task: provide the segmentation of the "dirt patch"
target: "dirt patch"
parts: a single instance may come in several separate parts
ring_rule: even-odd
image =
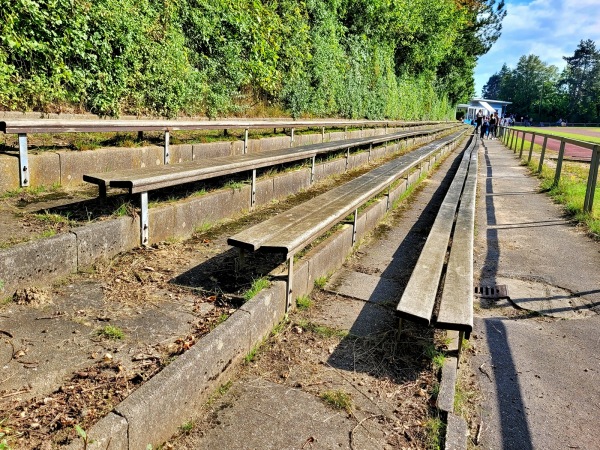
[[[425,448],[432,444],[430,427],[437,419],[433,408],[437,373],[430,355],[435,348],[433,331],[410,325],[399,340],[397,326],[391,310],[375,305],[371,305],[383,319],[369,329],[355,325],[367,317],[360,312],[353,325],[349,327],[332,327],[327,313],[340,300],[337,295],[318,290],[313,296],[314,306],[305,311],[298,311],[289,316],[289,320],[281,325],[257,353],[249,355],[247,362],[240,370],[236,384],[252,383],[259,379],[308,393],[346,416],[348,429],[347,442],[342,448],[364,448],[361,439],[370,444],[365,448]],[[172,440],[166,447],[182,449],[201,448],[207,444],[208,435],[220,424],[222,411],[232,406],[235,401],[226,391],[230,385],[226,385],[206,408],[201,418],[194,423],[193,431],[186,431]],[[272,415],[279,416],[279,411],[271,411]],[[355,335],[352,330],[364,330]]]

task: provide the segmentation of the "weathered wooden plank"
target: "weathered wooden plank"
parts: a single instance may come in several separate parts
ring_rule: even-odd
[[[416,322],[430,324],[445,258],[447,251],[455,215],[468,171],[471,146],[464,152],[461,163],[444,199],[407,285],[397,306],[397,311],[400,316]]]
[[[38,119],[28,120],[15,119],[0,121],[0,130],[7,134],[32,133],[42,133],[97,132],[150,131],[199,130],[204,129],[251,129],[297,128],[358,126],[384,126],[401,127],[443,123],[438,121],[422,122],[347,120],[242,120],[199,121],[155,120],[101,120],[97,119],[83,120]]]
[[[467,178],[456,220],[456,224],[440,302],[440,307],[436,323],[436,327],[453,330],[464,331],[467,339],[473,327],[473,249],[476,193],[478,162],[477,151],[472,151]]]
[[[426,145],[415,151],[394,160],[350,181],[270,219],[243,231],[229,238],[228,244],[235,246],[252,250],[281,251],[291,254],[304,247],[334,224],[349,214],[366,201],[384,189],[439,148],[458,136],[460,132]]]
[[[402,132],[395,133],[384,136],[361,138],[308,145],[297,148],[287,148],[266,152],[260,152],[248,154],[204,159],[197,161],[172,165],[165,165],[150,167],[142,169],[128,169],[106,173],[86,174],[82,176],[84,181],[97,184],[102,188],[107,186],[128,189],[131,194],[227,175],[244,171],[312,158],[314,155],[357,146],[403,138],[414,135],[427,134],[439,131],[445,128],[437,128],[430,131]]]

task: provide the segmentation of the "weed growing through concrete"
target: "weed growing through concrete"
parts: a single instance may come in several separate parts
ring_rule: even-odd
[[[425,424],[425,427],[427,435],[427,449],[434,450],[440,450],[443,448],[445,432],[445,425],[440,417],[430,417]]]
[[[260,277],[262,278],[255,279],[252,284],[250,288],[245,292],[243,296],[246,302],[255,296],[262,290],[270,286],[270,281],[264,277]]]
[[[181,433],[186,435],[191,433],[194,427],[194,422],[190,420],[191,421],[186,422],[180,426],[180,429]]]
[[[250,351],[244,358],[245,363],[248,364],[254,361],[257,355],[260,345],[255,345]]]
[[[296,305],[299,310],[304,310],[308,309],[312,307],[313,303],[310,297],[306,295],[297,298],[296,301]]]
[[[329,390],[331,391],[326,391],[321,394],[320,397],[323,401],[335,409],[347,411],[348,415],[352,413],[352,399],[350,395],[340,390]]]
[[[425,356],[432,361],[434,368],[439,369],[443,366],[445,359],[444,353],[439,351],[433,344],[430,344],[425,347]]]
[[[323,289],[325,286],[328,280],[328,278],[327,276],[323,276],[318,278],[314,280],[314,286],[319,289]]]
[[[114,340],[122,340],[125,336],[124,332],[119,328],[111,325],[107,325],[97,331],[98,335],[104,338]]]

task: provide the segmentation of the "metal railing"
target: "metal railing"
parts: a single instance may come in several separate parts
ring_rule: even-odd
[[[540,158],[537,171],[541,173],[547,148],[548,140],[555,140],[560,142],[553,185],[557,186],[560,181],[565,152],[566,144],[571,144],[583,148],[591,150],[591,157],[583,208],[584,212],[588,213],[592,212],[595,191],[597,186],[600,157],[600,144],[555,135],[551,133],[544,133],[537,131],[531,131],[505,127],[501,127],[501,137],[505,145],[506,145],[516,153],[520,134],[521,138],[519,153],[519,158],[523,157],[526,135],[530,135],[529,148],[527,163],[531,162],[535,140],[536,136],[543,137],[543,142],[541,147]]]
[[[290,147],[293,146],[295,128],[321,128],[323,142],[325,134],[325,128],[329,128],[368,127],[385,127],[386,131],[388,127],[402,127],[410,130],[414,127],[437,124],[443,121],[412,122],[400,121],[346,120],[294,120],[290,119],[254,120],[189,121],[147,120],[62,120],[50,119],[20,120],[16,119],[0,121],[0,130],[6,134],[18,134],[19,157],[20,187],[26,187],[30,185],[27,135],[37,133],[113,132],[131,132],[158,131],[164,132],[164,164],[170,164],[169,156],[170,132],[181,130],[210,130],[245,129],[243,153],[248,153],[248,135],[249,129],[274,129],[281,128],[290,130]]]

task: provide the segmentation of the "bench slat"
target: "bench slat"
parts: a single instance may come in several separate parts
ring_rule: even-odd
[[[424,130],[417,132],[399,132],[382,136],[361,138],[325,143],[313,144],[297,148],[287,148],[266,152],[260,152],[249,154],[211,158],[173,165],[164,165],[139,169],[129,169],[104,173],[89,174],[83,175],[83,180],[104,187],[126,188],[132,194],[215,177],[301,160],[310,158],[314,155],[357,146],[364,144],[375,143],[424,134]],[[427,133],[441,130],[427,130]]]
[[[443,201],[409,281],[397,306],[397,311],[400,316],[416,322],[430,324],[445,258],[456,212],[465,181],[469,165],[470,153],[467,148],[464,153],[459,167]]]
[[[402,176],[406,172],[420,163],[436,150],[458,136],[462,131],[442,139],[428,144],[415,151],[400,157],[369,172],[270,219],[243,231],[229,238],[227,244],[256,251],[260,248],[269,251],[284,251],[289,255],[304,247],[330,227]]]
[[[467,339],[473,328],[473,251],[475,212],[478,159],[477,151],[473,151],[466,182],[459,209],[444,283],[436,325],[441,328],[466,332]]]

